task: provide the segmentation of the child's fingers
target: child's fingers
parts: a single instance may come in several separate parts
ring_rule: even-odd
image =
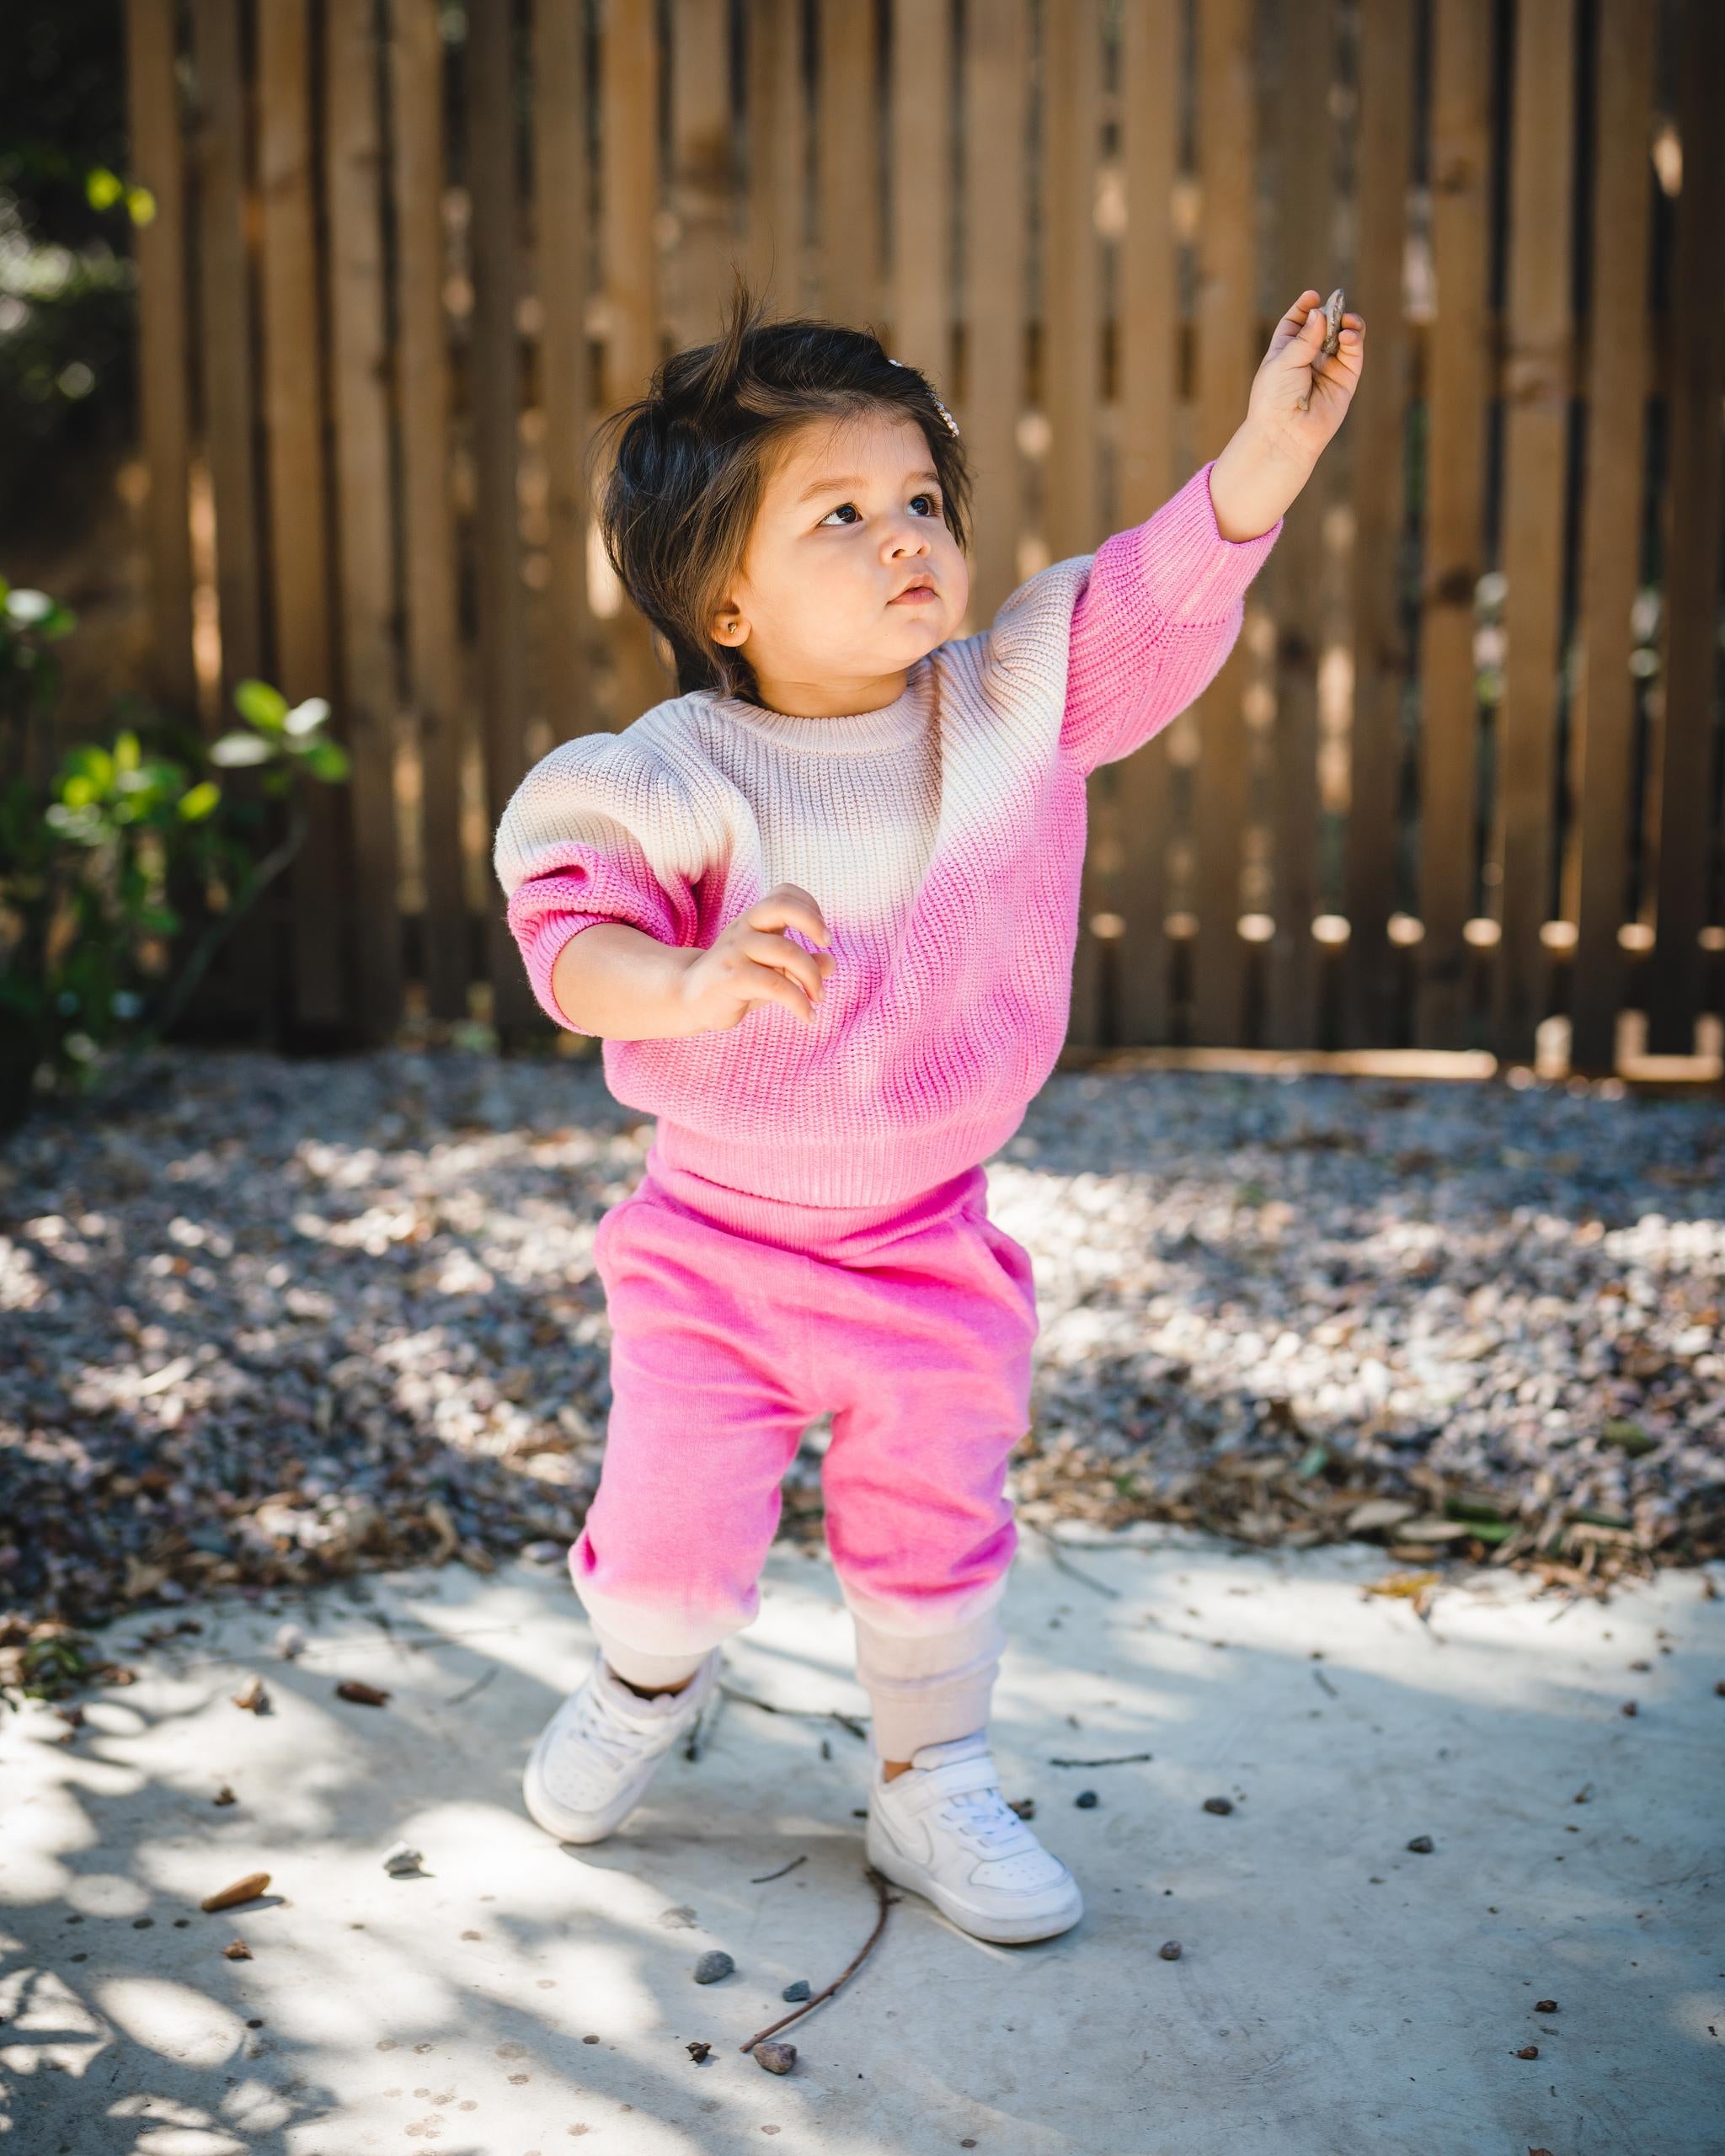
[[[796,982],[809,999],[818,999],[824,991],[824,979],[815,958],[785,937],[766,931],[750,931],[741,942],[742,954],[756,965],[782,974]]]
[[[827,943],[830,939],[830,931],[819,906],[809,893],[788,881],[769,890],[745,918],[749,927],[756,929],[795,928],[818,943]]]

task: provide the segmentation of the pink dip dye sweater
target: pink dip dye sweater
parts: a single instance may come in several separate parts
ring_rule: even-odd
[[[557,955],[585,926],[620,921],[677,947],[701,947],[782,880],[804,886],[822,908],[836,963],[813,1026],[782,1005],[756,1006],[735,1028],[670,1038],[604,1040],[603,1066],[613,1097],[656,1118],[658,1158],[730,1187],[806,1203],[863,1207],[905,1200],[983,1161],[1008,1139],[1055,1064],[1067,1027],[1087,819],[1087,774],[1136,750],[1196,698],[1217,674],[1241,631],[1245,593],[1283,528],[1236,544],[1219,534],[1205,465],[1150,519],[1021,583],[986,631],[941,645],[915,663],[898,700],[857,716],[798,718],[702,689],[658,703],[625,728],[569,739],[533,766],[511,798],[496,833],[494,862],[537,998],[558,1026],[579,1032],[554,1001],[550,980]]]

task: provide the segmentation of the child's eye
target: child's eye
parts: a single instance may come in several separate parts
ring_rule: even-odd
[[[940,515],[939,499],[937,495],[925,491],[912,497],[912,501],[924,501],[930,504],[928,514],[937,518]],[[839,505],[834,511],[829,513],[830,517],[838,515],[842,510],[855,509],[855,504],[847,502]],[[821,521],[824,525],[829,518],[822,518]]]

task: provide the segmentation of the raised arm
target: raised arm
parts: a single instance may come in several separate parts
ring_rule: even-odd
[[[1340,312],[1336,350],[1327,350],[1327,318],[1316,291],[1308,288],[1280,319],[1252,385],[1247,416],[1223,450],[1144,523],[1110,536],[1093,556],[1090,578],[1074,609],[1061,744],[1084,771],[1127,755],[1196,699],[1220,670],[1242,626],[1245,592],[1279,536],[1285,513],[1346,414],[1363,370],[1365,323],[1360,315]]]

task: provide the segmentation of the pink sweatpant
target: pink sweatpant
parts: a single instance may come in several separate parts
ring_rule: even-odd
[[[650,1148],[642,1184],[601,1219],[595,1251],[612,1324],[611,1415],[601,1480],[569,1559],[571,1576],[607,1662],[628,1683],[674,1684],[759,1613],[759,1576],[782,1514],[781,1484],[809,1423],[831,1411],[831,1440],[821,1469],[827,1544],[856,1630],[857,1676],[872,1699],[875,1751],[887,1759],[984,1727],[1005,1636],[999,1609],[1017,1539],[1005,1485],[1008,1457],[1027,1428],[1037,1310],[1031,1257],[986,1215],[986,1176],[980,1165],[900,1206],[806,1207],[742,1192],[660,1163]]]

